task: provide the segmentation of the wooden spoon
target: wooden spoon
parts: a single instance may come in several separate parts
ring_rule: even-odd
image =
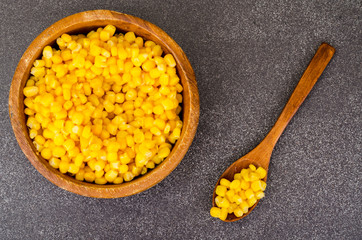
[[[215,187],[213,194],[213,206],[216,206],[215,201],[216,194],[215,191],[217,186],[222,178],[225,178],[229,180],[233,180],[234,174],[239,172],[244,168],[248,168],[249,164],[253,164],[258,167],[260,166],[268,171],[271,155],[274,147],[282,133],[315,84],[334,54],[335,50],[333,47],[326,43],[322,43],[302,76],[298,84],[284,108],[277,121],[271,130],[259,145],[247,154],[235,162],[229,167],[226,170],[220,177]],[[224,222],[231,222],[236,221],[248,215],[255,207],[259,201],[255,205],[250,208],[248,212],[241,217],[237,217],[233,214],[229,214]],[[265,182],[267,177],[263,178]]]

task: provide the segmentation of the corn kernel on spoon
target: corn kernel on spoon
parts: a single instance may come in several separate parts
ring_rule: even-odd
[[[219,184],[221,179],[225,178],[231,181],[236,173],[240,173],[242,169],[246,168],[251,164],[264,168],[267,172],[271,156],[274,147],[282,133],[315,84],[334,54],[335,50],[333,47],[326,43],[322,43],[302,76],[298,84],[284,108],[278,119],[273,127],[267,135],[257,147],[228,167],[224,173],[220,177],[215,187],[213,194],[213,206],[216,207],[215,199],[216,195],[215,189]],[[233,213],[228,215],[224,222],[231,222],[236,221],[246,216],[255,208],[259,201],[259,199],[253,206],[249,208],[248,212],[244,214],[240,217],[236,217]],[[267,177],[266,175],[263,180],[266,181]]]

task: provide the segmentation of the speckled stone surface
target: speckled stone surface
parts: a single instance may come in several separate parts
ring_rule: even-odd
[[[361,165],[362,139],[362,66],[361,1],[206,1],[156,1],[34,0],[1,0],[0,5],[0,137],[0,239],[291,239],[362,239]],[[93,199],[72,194],[55,186],[40,175],[25,157],[14,138],[8,115],[8,92],[17,63],[30,42],[47,27],[59,19],[78,12],[92,9],[110,9],[140,17],[159,26],[178,42],[187,55],[195,71],[200,94],[201,113],[198,131],[191,147],[180,165],[164,180],[153,188],[134,196],[120,199]],[[257,145],[272,126],[319,45],[324,40],[336,48],[336,54],[318,82],[278,142],[272,156],[266,196],[249,217],[234,223],[224,223],[209,216],[213,186],[227,166]]]

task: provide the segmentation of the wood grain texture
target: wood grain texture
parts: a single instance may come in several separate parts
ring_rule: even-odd
[[[215,187],[219,184],[221,178],[225,178],[229,180],[233,180],[234,174],[240,172],[242,168],[247,168],[251,163],[258,167],[260,166],[268,171],[271,155],[275,145],[286,127],[301,105],[334,55],[335,49],[326,43],[322,43],[315,54],[301,78],[279,117],[272,129],[257,147],[235,162],[229,167],[226,170],[220,177]],[[236,221],[246,216],[255,208],[259,201],[249,210],[249,212],[238,218],[233,214],[229,214],[225,222],[231,222]],[[213,198],[213,206],[216,206],[215,201],[216,194],[214,189]],[[267,176],[264,179],[265,182],[267,180]]]
[[[123,197],[135,194],[145,190],[153,186],[162,180],[173,171],[183,158],[192,142],[197,128],[199,116],[199,98],[197,84],[195,78],[194,72],[185,54],[175,41],[160,28],[142,19],[129,15],[107,10],[94,10],[75,14],[65,18],[55,23],[41,33],[30,45],[23,55],[15,71],[12,82],[9,95],[9,111],[12,127],[19,145],[26,156],[33,165],[43,176],[56,185],[64,189],[83,196],[103,198],[114,198]],[[184,89],[183,92],[183,126],[180,139],[176,143],[168,157],[154,169],[143,176],[139,177],[132,181],[118,185],[98,185],[90,183],[77,181],[72,177],[61,173],[57,170],[51,167],[37,152],[32,143],[25,123],[24,106],[23,102],[24,98],[22,90],[29,76],[33,61],[40,57],[42,50],[45,46],[54,44],[55,40],[64,33],[84,33],[107,25],[110,24],[116,26],[118,32],[122,32],[133,31],[137,35],[145,39],[154,41],[161,46],[165,53],[172,53],[177,63],[177,71]]]

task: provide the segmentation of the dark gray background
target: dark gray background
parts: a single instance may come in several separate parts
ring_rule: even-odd
[[[32,0],[0,1],[0,137],[0,239],[237,239],[362,239],[361,168],[361,114],[362,106],[361,59],[362,41],[361,27],[362,1],[206,1],[158,1]],[[191,147],[180,165],[164,180],[153,188],[134,196],[118,199],[95,199],[79,196],[56,187],[39,174],[22,153],[12,132],[8,114],[8,93],[15,68],[24,51],[34,38],[52,23],[71,14],[90,9],[109,9],[137,16],[156,24],[168,33],[185,51],[195,71],[200,94],[201,112],[198,131]],[[271,128],[319,45],[324,40],[336,48],[336,54],[277,144],[272,156],[266,196],[249,217],[234,223],[224,223],[209,216],[213,186],[227,166],[257,145]]]

